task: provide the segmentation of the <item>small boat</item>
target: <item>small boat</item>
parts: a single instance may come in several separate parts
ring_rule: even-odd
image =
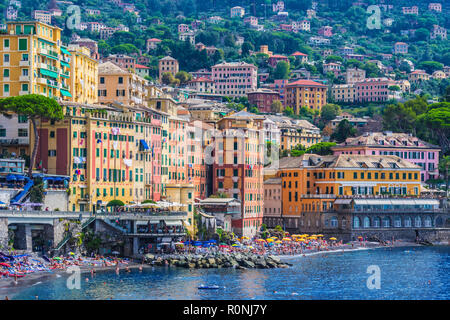
[[[201,285],[197,288],[200,289],[219,289],[224,288],[226,287],[221,287],[217,285]]]

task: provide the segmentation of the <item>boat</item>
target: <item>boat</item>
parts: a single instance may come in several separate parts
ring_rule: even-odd
[[[201,285],[197,288],[200,289],[219,289],[224,288],[226,287],[221,287],[217,285]]]

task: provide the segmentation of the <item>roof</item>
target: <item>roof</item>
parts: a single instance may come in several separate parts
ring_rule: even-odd
[[[102,74],[122,74],[126,75],[130,73],[121,68],[115,64],[109,61],[99,64],[98,71],[99,75]]]
[[[299,157],[287,157],[280,159],[279,166],[280,169],[294,169],[304,167],[329,168],[359,168],[370,169],[368,168],[377,169],[403,169],[420,170],[420,167],[410,162],[393,155],[362,155],[346,154],[322,156],[314,154],[304,154]]]
[[[151,38],[146,40],[148,41],[146,42],[162,42],[162,40],[155,38]]]
[[[282,180],[282,179],[278,177],[276,178],[271,178],[264,181],[264,184],[281,184]]]
[[[135,68],[140,69],[149,69],[151,68],[140,64],[135,64]]]
[[[440,150],[440,147],[429,143],[419,139],[418,138],[406,133],[378,132],[371,132],[360,136],[352,138],[347,138],[346,141],[332,148],[353,147],[357,146],[368,147],[374,147],[381,148],[386,147],[390,148],[395,147],[396,149],[413,148],[431,148],[435,149]]]
[[[326,87],[326,86],[317,82],[310,80],[297,80],[297,81],[290,83],[289,83],[285,86],[313,86],[322,87]]]
[[[160,61],[163,60],[177,60],[172,57],[168,56],[167,56],[162,58],[161,57]]]
[[[264,119],[264,116],[254,114],[244,110],[237,112],[232,114],[225,117],[225,119],[243,118],[260,119]]]
[[[292,54],[290,55],[293,56],[306,56],[308,55],[301,52],[297,51]]]

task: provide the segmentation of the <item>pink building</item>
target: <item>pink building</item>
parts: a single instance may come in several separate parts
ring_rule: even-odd
[[[247,94],[250,105],[255,105],[257,106],[259,111],[263,113],[268,113],[272,112],[271,107],[272,104],[274,100],[280,100],[279,93],[275,91],[268,89],[259,88],[257,90],[250,92]]]
[[[161,198],[162,187],[161,180],[161,172],[162,158],[161,154],[162,146],[162,133],[161,131],[163,118],[167,119],[168,115],[160,111],[154,110],[153,109],[150,111],[151,119],[151,127],[149,128],[151,135],[150,134],[151,140],[149,145],[150,151],[149,149],[148,155],[151,160],[151,173],[149,177],[145,178],[150,180],[146,182],[151,186],[149,195],[147,195],[147,199],[151,199],[158,202]]]
[[[323,64],[323,74],[328,74],[326,73],[331,72],[337,76],[338,76],[341,71],[342,65],[337,63],[329,62],[331,63],[327,63]]]
[[[407,54],[408,52],[408,44],[403,42],[398,42],[394,44],[394,46],[393,50],[394,54]]]
[[[433,29],[430,35],[430,38],[433,39],[439,38],[442,40],[448,39],[447,38],[447,29],[438,25],[433,25]]]
[[[189,30],[189,25],[185,24],[179,24],[178,27],[178,33],[184,33],[189,31],[190,29]]]
[[[430,3],[428,7],[429,10],[431,11],[442,12],[442,4],[440,3]]]
[[[332,27],[330,26],[325,26],[321,27],[318,31],[318,34],[325,37],[331,37],[333,35],[332,31]]]
[[[292,24],[280,24],[279,27],[279,29],[283,31],[287,31],[289,32],[293,31],[293,27]]]
[[[275,178],[271,178],[264,181],[264,208],[263,221],[269,228],[273,228],[277,225],[283,225],[283,220],[281,212],[281,193],[282,189],[281,178],[277,177]]]
[[[243,62],[232,62],[230,63],[224,62],[219,64],[212,66],[212,79],[215,84],[216,93],[222,95],[234,97],[235,96],[244,96],[247,92],[255,90],[257,87],[257,66]]]
[[[258,18],[257,18],[253,16],[249,16],[249,17],[244,18],[244,23],[251,26],[257,26],[258,24]]]
[[[276,54],[271,56],[270,56],[268,60],[268,64],[272,67],[275,68],[278,62],[280,61],[284,61],[288,63],[289,63],[289,60],[287,56],[281,55]]]
[[[288,83],[289,80],[285,79],[278,79],[273,81],[275,82],[270,84],[269,84],[265,86],[265,87],[274,91],[278,92],[280,98],[278,99],[282,102],[283,106],[286,106],[286,99],[285,88]]]
[[[402,12],[404,15],[407,14],[413,14],[418,15],[418,8],[417,6],[413,6],[411,7],[402,7]]]
[[[440,148],[419,139],[409,134],[403,133],[381,132],[374,132],[372,133],[367,133],[361,136],[353,138],[349,138],[343,143],[331,148],[335,155],[344,154],[379,155],[395,155],[410,162],[422,167],[421,174],[421,180],[425,181],[438,178],[438,165]]]
[[[151,39],[147,39],[146,45],[147,51],[149,51],[157,48],[157,46],[162,40],[155,38],[149,38]]]
[[[375,101],[379,102],[382,101],[388,101],[389,87],[394,82],[390,79],[386,78],[368,78],[363,81],[355,83],[355,86],[357,94],[357,98],[359,102],[368,102]]]

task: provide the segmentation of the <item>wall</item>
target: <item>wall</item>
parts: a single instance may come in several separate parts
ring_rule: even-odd
[[[53,210],[58,209],[61,211],[69,211],[68,204],[69,203],[67,191],[65,190],[58,190],[60,191],[52,190],[53,191],[47,190],[46,193],[44,201],[44,209],[48,207],[49,211],[55,211]]]

